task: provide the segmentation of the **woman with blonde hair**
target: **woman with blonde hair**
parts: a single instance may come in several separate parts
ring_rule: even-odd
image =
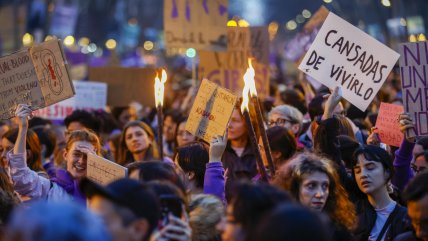
[[[289,191],[292,196],[301,204],[317,211],[322,212],[328,216],[333,224],[333,234],[334,240],[353,240],[351,233],[355,227],[356,212],[353,204],[349,201],[347,193],[340,181],[332,162],[328,159],[309,153],[303,153],[292,159],[288,167],[289,171],[286,175],[288,178],[284,177],[284,167],[281,170],[275,181],[277,185]]]

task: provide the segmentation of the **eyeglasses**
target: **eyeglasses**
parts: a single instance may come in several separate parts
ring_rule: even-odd
[[[412,163],[411,168],[415,174],[418,174],[426,170],[427,168],[423,166],[421,166],[419,167],[414,164],[413,165]]]
[[[275,121],[269,121],[268,124],[269,127],[278,126],[282,126],[286,124],[284,123],[290,122],[288,123],[295,124],[296,122],[290,119],[283,118],[279,118]]]

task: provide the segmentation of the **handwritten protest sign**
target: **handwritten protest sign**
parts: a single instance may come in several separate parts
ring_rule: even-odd
[[[156,73],[155,69],[149,68],[133,68],[111,67],[100,67],[96,68],[89,68],[89,79],[102,82],[107,83],[108,89],[107,104],[111,106],[128,106],[133,101],[137,101],[146,106],[154,106],[154,91],[153,84]]]
[[[201,84],[192,108],[187,122],[186,123],[186,130],[196,136],[201,138],[207,142],[211,142],[213,137],[219,135],[223,136],[237,100],[237,96],[236,96],[227,90],[205,79],[204,79]]]
[[[104,110],[106,106],[107,102],[107,84],[105,83],[89,81],[73,81],[73,83],[76,93],[77,94],[73,97],[49,106],[38,110],[34,112],[34,115],[44,118],[54,120],[63,120],[66,116],[70,115],[73,111],[77,109],[81,109],[89,111],[98,110]]]
[[[94,154],[88,154],[87,165],[87,177],[91,180],[101,185],[106,185],[118,179],[127,177],[128,173],[127,168],[108,160]]]
[[[227,52],[200,51],[199,54],[200,59],[199,70],[199,76],[206,78],[215,83],[225,88],[230,90],[239,96],[242,94],[242,89],[244,85],[243,76],[246,70],[247,65],[238,66],[233,58],[233,56]],[[269,68],[267,65],[261,64],[256,61],[252,63],[256,73],[255,80],[258,95],[261,99],[269,95]]]
[[[299,69],[322,83],[331,89],[337,86],[342,86],[343,94],[344,98],[364,112],[379,90],[399,57],[399,54],[388,48],[359,29],[348,23],[336,15],[330,12],[313,43],[299,66]]]
[[[23,103],[31,105],[34,110],[48,106],[73,96],[75,92],[65,63],[65,60],[59,40],[51,40],[27,49],[22,50],[10,55],[0,58],[0,98],[2,101],[0,104],[0,119],[8,119],[13,117],[17,104]]]
[[[399,115],[403,112],[404,108],[400,105],[396,105],[382,102],[380,108],[376,122],[377,131],[376,132],[379,136],[382,143],[394,146],[399,147],[404,137],[403,133],[399,130]]]
[[[402,87],[402,97],[405,111],[411,115],[415,124],[415,129],[407,132],[406,135],[410,137],[428,135],[428,101],[427,103],[428,95],[427,89],[428,83],[428,42],[418,42],[414,43],[404,43],[399,46],[399,51],[401,55],[399,62],[400,64],[400,68]]]
[[[165,43],[168,48],[189,48],[191,47],[200,50],[213,50],[222,51],[226,49],[226,28],[228,16],[227,11],[228,1],[226,0],[207,1],[191,0],[166,0],[164,3],[164,19]]]

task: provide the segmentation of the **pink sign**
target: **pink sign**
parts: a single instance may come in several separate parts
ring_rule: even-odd
[[[381,102],[381,104],[376,123],[376,127],[378,128],[376,132],[379,135],[381,142],[389,145],[399,147],[404,137],[403,133],[400,131],[399,124],[399,115],[404,112],[404,108],[400,105],[395,105]]]

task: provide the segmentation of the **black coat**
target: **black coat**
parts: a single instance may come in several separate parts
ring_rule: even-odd
[[[367,199],[358,201],[357,205],[358,223],[357,229],[355,230],[354,235],[357,241],[367,241],[371,231],[373,228],[376,221],[377,215],[375,210],[370,204]],[[397,204],[396,208],[398,212],[393,219],[386,233],[385,239],[382,241],[391,241],[398,235],[412,230],[411,225],[410,219],[407,215],[407,209]]]

